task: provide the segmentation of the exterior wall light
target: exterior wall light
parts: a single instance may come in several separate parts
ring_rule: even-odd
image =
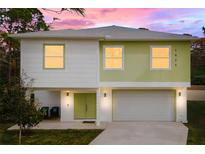
[[[107,95],[108,94],[104,93],[104,97],[107,97]]]
[[[181,96],[181,92],[179,92],[178,95]]]
[[[69,96],[69,92],[66,92],[66,96]]]

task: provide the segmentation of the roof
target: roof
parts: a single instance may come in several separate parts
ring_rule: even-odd
[[[35,32],[21,33],[9,35],[12,37],[19,38],[61,38],[82,39],[93,39],[114,40],[136,40],[140,41],[147,40],[154,40],[152,41],[159,40],[196,40],[197,38],[190,35],[176,34],[162,32],[152,31],[146,29],[140,28],[139,29],[126,27],[116,26],[111,26],[103,27],[73,30],[70,29],[60,30],[43,31]]]

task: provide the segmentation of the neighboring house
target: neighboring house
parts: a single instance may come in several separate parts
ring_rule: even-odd
[[[205,101],[205,85],[193,85],[187,89],[187,100],[190,101]]]
[[[60,106],[61,110],[61,121],[88,120],[96,120],[97,124],[103,121],[111,122],[112,121],[168,121],[187,122],[187,96],[186,91],[190,84],[190,52],[191,42],[197,38],[187,35],[183,35],[160,32],[156,32],[141,28],[139,29],[115,26],[104,27],[76,30],[62,30],[17,34],[11,35],[21,40],[21,68],[26,74],[34,79],[35,99],[43,106]]]

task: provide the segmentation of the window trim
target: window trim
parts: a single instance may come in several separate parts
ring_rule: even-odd
[[[171,55],[171,45],[151,45],[150,48],[150,70],[171,70],[172,69],[171,66],[172,62],[171,61],[172,58],[171,57],[172,53]],[[152,48],[169,48],[169,68],[152,68]]]
[[[59,43],[44,43],[43,46],[43,69],[48,70],[60,70],[65,69],[65,44]],[[45,65],[45,46],[50,46],[48,45],[53,46],[51,45],[56,46],[54,45],[58,46],[56,45],[63,46],[63,68],[46,68]]]
[[[103,48],[103,70],[124,70],[124,46],[122,45],[104,45]],[[106,58],[105,55],[105,49],[107,48],[122,48],[122,68],[106,68],[105,65]]]

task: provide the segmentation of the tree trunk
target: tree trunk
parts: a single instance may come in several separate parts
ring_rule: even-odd
[[[19,145],[21,145],[21,141],[22,133],[22,124],[20,124],[19,129]]]

